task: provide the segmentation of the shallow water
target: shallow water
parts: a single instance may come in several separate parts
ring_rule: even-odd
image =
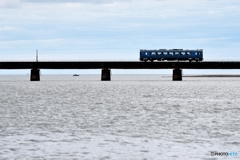
[[[81,75],[77,78],[70,75],[56,75],[54,76],[42,76],[40,82],[29,82],[29,76],[0,76],[0,158],[15,159],[201,159],[222,158],[217,156],[211,156],[210,151],[227,152],[240,152],[240,120],[239,116],[240,110],[240,78],[188,78],[184,77],[182,82],[173,82],[170,77],[163,77],[159,75],[112,75],[112,82],[100,82],[100,75]]]

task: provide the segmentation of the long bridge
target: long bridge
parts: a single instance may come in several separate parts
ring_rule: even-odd
[[[7,62],[0,61],[0,69],[31,69],[30,80],[33,81],[40,81],[40,69],[102,69],[101,78],[102,81],[111,81],[111,69],[173,69],[173,73],[172,80],[175,81],[182,81],[182,69],[240,69],[240,61],[213,61],[191,62],[179,62],[175,61],[167,62],[151,62],[129,61],[39,61],[17,62],[15,61]]]

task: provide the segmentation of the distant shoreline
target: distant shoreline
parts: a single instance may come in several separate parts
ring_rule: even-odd
[[[240,77],[240,75],[183,75],[183,77]]]
[[[194,77],[192,78],[197,77],[240,77],[240,75],[184,75],[181,77]],[[173,77],[169,75],[170,76],[161,76],[164,77]]]

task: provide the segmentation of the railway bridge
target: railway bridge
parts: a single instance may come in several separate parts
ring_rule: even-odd
[[[0,69],[7,69],[11,70],[20,69],[31,69],[30,80],[33,81],[40,81],[40,69],[102,69],[101,76],[101,81],[111,81],[111,69],[173,69],[173,73],[172,80],[175,81],[182,81],[182,69],[240,69],[240,61],[213,61],[191,62],[179,62],[175,61],[169,62],[151,62],[129,61],[36,61],[20,62],[13,61],[9,62],[0,62]]]

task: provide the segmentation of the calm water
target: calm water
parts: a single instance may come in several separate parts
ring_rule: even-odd
[[[40,82],[29,82],[29,76],[0,76],[0,159],[90,159],[120,159],[137,159],[219,159],[210,155],[210,151],[226,152],[240,152],[240,78],[183,78],[183,82],[173,82],[170,77],[163,77],[159,75],[112,75],[112,82],[100,82],[100,75],[81,75],[75,78],[71,75],[57,76],[42,76]],[[230,159],[231,157],[221,157]],[[239,154],[236,158],[240,158]]]

